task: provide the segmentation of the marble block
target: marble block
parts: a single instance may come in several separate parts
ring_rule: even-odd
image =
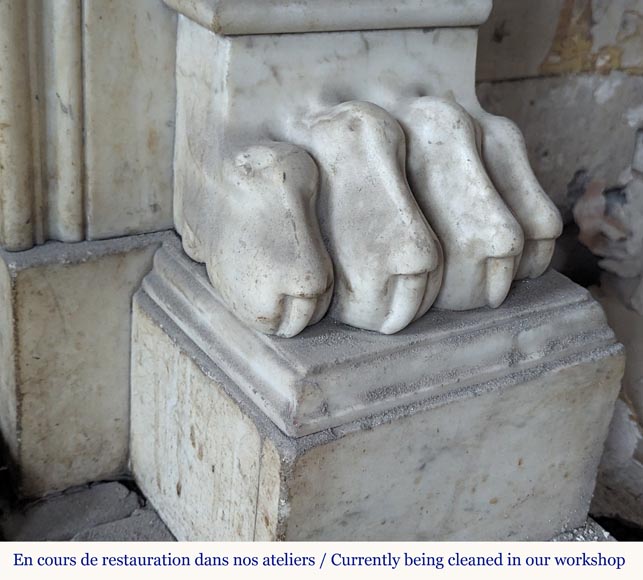
[[[480,24],[486,20],[491,10],[492,0],[410,0],[394,3],[389,0],[306,0],[271,0],[268,4],[263,0],[164,0],[167,5],[213,32],[228,35],[239,35],[277,33],[290,33],[434,27],[443,26],[468,26]]]
[[[127,464],[129,429],[129,344],[132,295],[151,266],[153,255],[164,235],[151,234],[109,241],[68,244],[53,242],[22,252],[0,252],[0,429],[13,465],[16,482],[22,495],[31,497],[123,473]]]
[[[518,282],[502,308],[459,312],[433,311],[393,337],[355,329],[327,319],[291,340],[263,335],[236,322],[211,289],[204,268],[186,258],[176,244],[167,243],[156,255],[154,268],[135,297],[132,336],[131,466],[139,485],[179,540],[544,540],[585,523],[599,459],[623,369],[622,347],[616,342],[599,305],[585,291],[553,271],[536,280]]]

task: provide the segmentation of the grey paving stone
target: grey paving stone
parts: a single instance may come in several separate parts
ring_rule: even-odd
[[[553,539],[554,542],[583,542],[606,541],[616,541],[610,534],[594,521],[588,518],[587,524],[583,527],[561,534]]]
[[[87,542],[94,541],[119,542],[142,541],[148,542],[163,541],[176,541],[163,522],[152,508],[144,508],[135,511],[131,516],[120,520],[96,526],[75,535],[71,540]]]
[[[14,512],[0,522],[0,533],[6,540],[25,541],[56,541],[69,540],[80,532],[102,524],[116,521],[127,517],[140,507],[139,497],[120,483],[112,482],[103,484],[98,484],[88,488],[66,492],[61,495],[43,499],[27,506],[22,511]]]

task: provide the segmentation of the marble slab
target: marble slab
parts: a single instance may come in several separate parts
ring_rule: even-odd
[[[401,405],[411,405],[430,397],[445,400],[461,397],[465,391],[491,389],[500,382],[515,383],[526,373],[547,362],[567,359],[582,351],[602,348],[614,342],[613,333],[606,324],[602,309],[584,290],[552,270],[540,279],[517,282],[503,308],[498,310],[486,308],[470,312],[432,311],[395,336],[384,336],[342,325],[328,318],[304,331],[296,340],[267,336],[244,325],[227,310],[208,281],[204,268],[185,256],[177,243],[166,243],[156,255],[152,272],[145,278],[142,288],[159,306],[284,432],[297,437],[329,428]]]
[[[443,26],[467,26],[480,24],[486,20],[491,10],[492,0],[409,0],[399,3],[393,3],[388,0],[354,0],[350,2],[342,0],[164,0],[169,6],[214,32],[228,35],[355,30],[432,27]]]

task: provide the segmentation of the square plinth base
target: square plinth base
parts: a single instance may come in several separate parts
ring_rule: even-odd
[[[481,383],[431,396],[431,388],[421,400],[369,414],[364,406],[358,419],[301,436],[286,435],[253,399],[252,395],[221,371],[222,364],[200,349],[160,303],[142,289],[135,297],[133,327],[131,451],[132,468],[138,483],[174,534],[181,540],[544,540],[583,524],[586,518],[599,459],[623,369],[622,350],[600,320],[593,325],[605,327],[600,342],[578,346],[564,356],[544,354],[534,367],[504,361],[517,367],[514,374]],[[575,291],[587,294],[557,274],[554,283]],[[471,338],[468,348],[482,350],[487,342]],[[369,343],[374,334],[345,329]],[[515,333],[524,332],[526,320],[517,319]],[[458,383],[457,368],[443,383]],[[404,352],[394,362],[404,368]],[[356,373],[352,379],[357,390],[360,374]],[[565,324],[563,311],[556,324]],[[430,323],[422,332],[433,333]]]
[[[105,241],[68,244],[53,242],[22,252],[11,253],[0,250],[0,438],[11,465],[13,479],[21,496],[36,497],[72,486],[122,474],[127,468],[129,437],[129,339],[131,332],[131,300],[142,279],[151,268],[153,256],[165,237],[161,234],[148,234]]]

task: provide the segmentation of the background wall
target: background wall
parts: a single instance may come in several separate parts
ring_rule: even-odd
[[[491,18],[482,29],[478,57],[479,99],[489,111],[512,118],[523,129],[533,167],[542,185],[561,210],[566,225],[553,265],[579,283],[589,286],[605,308],[609,322],[626,348],[628,360],[621,396],[616,408],[599,475],[592,513],[643,526],[643,366],[639,361],[643,360],[643,0],[495,0]]]
[[[482,27],[478,59],[479,99],[489,111],[512,118],[521,128],[525,136],[532,164],[541,183],[561,210],[567,227],[566,234],[561,242],[555,265],[576,280],[587,285],[597,280],[598,272],[591,254],[575,242],[578,232],[573,225],[572,207],[592,182],[601,182],[606,190],[622,188],[631,178],[630,172],[638,130],[643,124],[643,0],[495,0],[491,19]]]

